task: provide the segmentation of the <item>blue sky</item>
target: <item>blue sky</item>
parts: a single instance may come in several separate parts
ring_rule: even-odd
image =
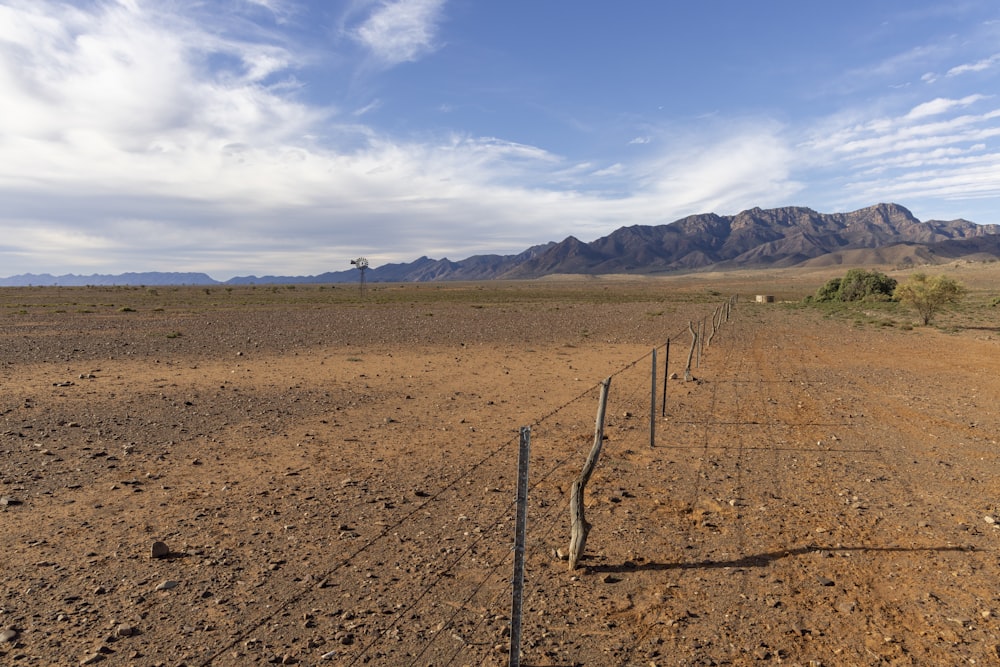
[[[962,219],[1000,224],[1000,4],[993,0],[846,0],[839,2],[704,0],[700,2],[521,0],[0,0],[0,277],[29,272],[204,271],[219,279],[251,274],[305,275],[350,268],[349,259],[366,255],[373,266],[426,256],[456,260],[482,253],[508,254],[571,235],[588,242],[624,226],[665,224],[694,213],[733,214],[750,207],[807,206],[822,212],[848,211],[881,202],[900,202],[921,219]]]

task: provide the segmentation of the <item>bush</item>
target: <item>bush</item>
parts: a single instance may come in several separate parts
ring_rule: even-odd
[[[829,281],[816,292],[815,299],[817,301],[832,301],[839,300],[839,291],[841,282],[841,278],[834,278]]]
[[[896,299],[913,307],[918,313],[922,320],[924,325],[930,325],[937,313],[947,306],[960,302],[966,292],[966,288],[952,278],[942,275],[930,277],[922,273],[915,273],[905,282],[899,285],[895,290],[894,295]]]
[[[850,269],[843,278],[834,278],[829,281],[816,292],[815,301],[833,301],[848,302],[864,300],[886,301],[891,299],[897,284],[896,280],[878,271],[869,271],[862,269]]]

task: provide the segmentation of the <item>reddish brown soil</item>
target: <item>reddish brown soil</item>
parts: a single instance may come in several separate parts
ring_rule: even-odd
[[[669,335],[671,372],[683,375],[688,321],[710,316],[723,297],[613,284],[582,287],[455,287],[434,297],[414,287],[392,300],[375,290],[365,303],[308,286],[266,301],[247,290],[207,297],[195,291],[6,290],[0,319],[0,550],[0,628],[16,631],[0,648],[3,665],[258,665],[503,665],[507,660],[518,428],[532,426],[522,665],[1000,665],[998,419],[1000,364],[995,309],[973,329],[903,328],[825,318],[815,310],[741,302],[705,351],[693,382],[669,379],[665,417],[657,404],[656,447],[649,447],[650,350],[658,345],[658,389]],[[612,376],[604,450],[586,491],[590,535],[582,568],[572,573],[555,552],[568,546],[568,491],[591,447],[600,379]],[[150,558],[151,544],[162,539],[171,551],[165,559]]]

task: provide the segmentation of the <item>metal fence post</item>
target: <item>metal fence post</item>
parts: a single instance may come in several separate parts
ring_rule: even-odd
[[[526,525],[528,482],[528,467],[530,447],[530,427],[522,427],[520,431],[520,439],[518,463],[516,521],[515,528],[514,568],[512,582],[511,623],[509,658],[508,667],[519,667],[520,663],[522,608],[524,577],[524,562],[526,538]]]

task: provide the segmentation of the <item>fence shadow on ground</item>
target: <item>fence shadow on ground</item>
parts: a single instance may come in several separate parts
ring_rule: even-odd
[[[588,565],[587,569],[593,573],[623,573],[645,571],[656,571],[697,569],[765,567],[778,560],[785,558],[799,556],[819,551],[840,552],[848,551],[871,552],[969,552],[975,549],[962,546],[915,547],[828,546],[814,544],[796,548],[744,556],[740,558],[727,560],[706,560],[691,562],[662,563],[654,562],[643,562],[639,563],[628,561],[620,564]]]

